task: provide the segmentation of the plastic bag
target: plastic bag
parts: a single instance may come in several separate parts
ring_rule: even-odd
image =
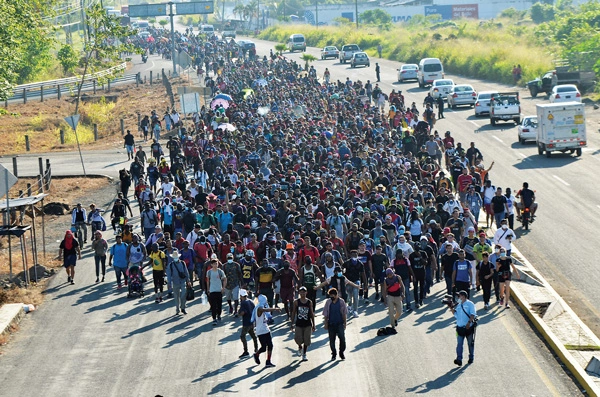
[[[186,289],[186,300],[189,301],[193,300],[195,296],[194,295],[194,291],[192,287],[191,286],[187,286]]]

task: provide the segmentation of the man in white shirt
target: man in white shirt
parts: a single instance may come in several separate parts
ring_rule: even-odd
[[[172,195],[173,189],[174,189],[174,185],[173,183],[169,181],[167,177],[164,177],[160,188],[157,194],[157,195],[161,193],[162,191],[163,196]]]
[[[509,228],[507,219],[503,219],[501,222],[501,228],[497,229],[494,236],[494,244],[498,244],[505,248],[508,256],[512,255],[511,254],[512,242],[513,238],[515,238],[515,234],[512,229]]]
[[[197,224],[194,225],[194,230],[193,230],[187,235],[186,239],[189,243],[192,248],[194,244],[198,238],[202,235],[201,228],[200,224],[195,223]]]
[[[459,213],[463,213],[463,209],[462,206],[458,200],[456,200],[454,194],[450,194],[450,199],[444,204],[443,209],[449,213],[452,214],[454,210],[454,209],[458,209]]]
[[[406,241],[406,237],[403,235],[399,235],[398,239],[398,243],[396,244],[394,248],[394,252],[395,252],[400,249],[403,253],[406,258],[408,258],[414,251],[413,247]]]

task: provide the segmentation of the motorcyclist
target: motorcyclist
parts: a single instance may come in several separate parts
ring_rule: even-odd
[[[531,213],[531,222],[533,222],[533,218],[535,215],[538,205],[535,201],[535,195],[534,191],[529,189],[529,186],[527,182],[524,182],[522,189],[517,192],[516,198],[521,200],[517,205],[517,217],[519,221],[521,218],[521,211],[525,208],[529,208]]]

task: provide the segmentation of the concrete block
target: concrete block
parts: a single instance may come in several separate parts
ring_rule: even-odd
[[[544,314],[543,317],[544,321],[548,322],[565,312],[565,311],[560,302],[558,301],[553,301],[555,302],[551,302]]]
[[[24,303],[16,303],[14,304],[7,304],[3,305],[0,309],[0,334],[4,334],[9,332],[11,325],[16,324],[20,321],[22,317],[25,313],[23,309]]]

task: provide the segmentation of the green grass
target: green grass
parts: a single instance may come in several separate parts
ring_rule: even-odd
[[[444,65],[445,71],[456,74],[510,84],[512,83],[512,66],[520,63],[523,71],[522,84],[537,77],[552,68],[552,48],[537,46],[533,33],[533,27],[508,20],[497,20],[493,23],[484,23],[480,25],[478,21],[458,21],[454,24],[438,24],[436,28],[421,28],[405,24],[394,25],[390,30],[384,31],[374,27],[362,27],[358,31],[354,26],[318,27],[303,25],[269,27],[260,34],[260,38],[277,42],[285,42],[291,34],[301,32],[305,35],[308,46],[321,47],[334,44],[340,49],[345,44],[355,43],[371,55],[376,55],[376,48],[379,43],[383,46],[383,58],[408,63],[418,63],[420,59],[427,57],[438,57]]]

